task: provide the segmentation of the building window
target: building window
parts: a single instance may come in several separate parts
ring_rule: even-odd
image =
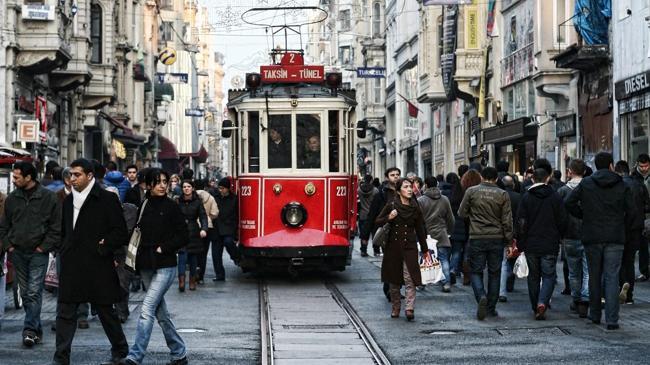
[[[374,99],[374,103],[377,104],[381,104],[382,100],[382,92],[381,79],[376,77],[373,81]]]
[[[555,0],[555,6],[556,22],[555,20],[557,34],[556,41],[559,44],[565,44],[567,39],[568,24],[561,24],[567,20],[567,13],[566,8],[567,4],[567,0]]]
[[[163,42],[172,42],[173,40],[173,26],[172,22],[162,22],[161,29],[160,40]]]
[[[437,68],[440,68],[442,65],[442,60],[444,41],[444,36],[443,19],[442,15],[437,18],[437,36],[438,40],[437,49],[438,52],[437,57]]]
[[[350,11],[351,10],[347,9],[345,10],[341,10],[339,13],[340,27],[341,31],[346,31],[350,30]]]
[[[343,47],[339,47],[339,58],[340,64],[344,66],[351,65],[352,63],[351,54],[351,50],[350,46],[341,46]]]
[[[381,7],[379,2],[375,2],[373,6],[372,22],[373,26],[372,31],[373,37],[380,37],[382,32],[381,31]]]
[[[91,41],[91,49],[92,49],[90,62],[97,64],[102,64],[102,46],[103,42],[102,37],[102,10],[100,6],[94,3],[91,7],[91,27],[90,31]]]
[[[161,0],[160,3],[160,8],[165,9],[173,9],[173,0]]]

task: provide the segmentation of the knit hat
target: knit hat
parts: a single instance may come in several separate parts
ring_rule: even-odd
[[[230,180],[226,177],[224,177],[218,182],[218,186],[223,187],[227,188],[225,189],[230,189],[231,185],[231,184]]]

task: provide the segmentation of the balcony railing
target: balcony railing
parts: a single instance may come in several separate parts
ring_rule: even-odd
[[[526,46],[518,50],[501,60],[501,86],[502,88],[524,79],[532,74],[534,67],[534,44],[531,43]]]

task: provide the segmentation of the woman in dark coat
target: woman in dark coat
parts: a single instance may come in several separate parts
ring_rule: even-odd
[[[183,292],[185,289],[185,276],[186,264],[189,265],[190,276],[189,281],[189,290],[196,290],[198,260],[204,249],[203,238],[207,237],[208,225],[208,220],[203,203],[195,191],[195,187],[193,182],[189,180],[185,180],[182,184],[182,189],[183,195],[178,198],[178,202],[185,219],[188,230],[187,244],[185,250],[180,251],[178,255],[178,267],[179,291]]]
[[[174,364],[187,363],[185,343],[177,332],[167,308],[164,296],[173,283],[176,275],[176,254],[187,242],[188,232],[182,212],[178,204],[166,196],[168,187],[169,176],[164,170],[153,168],[146,172],[145,180],[147,187],[147,194],[146,199],[141,208],[142,214],[139,224],[141,235],[141,242],[137,252],[136,267],[147,290],[141,306],[141,313],[138,319],[135,337],[126,359],[119,364],[136,365],[143,362],[155,321],[159,323]]]
[[[405,313],[407,320],[411,321],[414,317],[414,307],[416,291],[416,286],[422,285],[418,258],[417,241],[419,241],[422,252],[425,259],[430,259],[426,239],[425,226],[422,214],[419,207],[413,197],[412,183],[406,179],[400,179],[396,184],[396,199],[386,205],[381,212],[375,222],[377,226],[382,226],[388,222],[391,222],[387,244],[384,251],[381,273],[382,281],[389,284],[392,307],[391,318],[399,317],[401,303],[400,286],[405,284],[406,304]]]

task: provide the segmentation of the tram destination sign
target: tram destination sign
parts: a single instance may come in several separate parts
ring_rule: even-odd
[[[262,83],[322,83],[324,80],[324,66],[306,65],[269,65],[269,66],[260,66],[261,79]]]

